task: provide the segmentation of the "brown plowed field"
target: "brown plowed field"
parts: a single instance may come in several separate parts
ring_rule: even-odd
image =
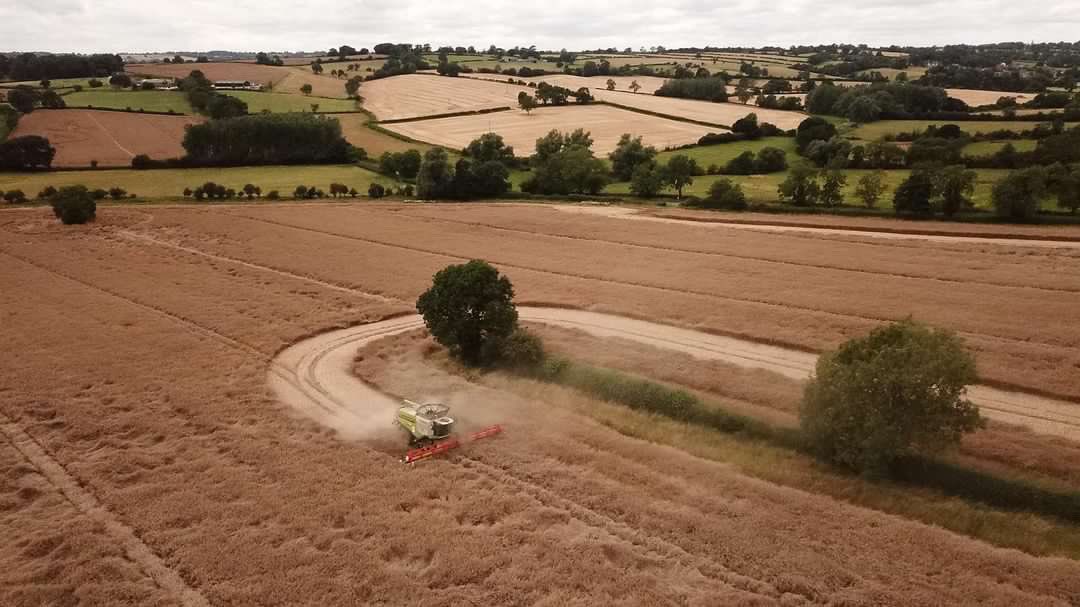
[[[0,365],[5,370],[0,388],[0,530],[10,539],[0,557],[0,604],[237,605],[471,604],[1068,605],[1080,600],[1080,564],[998,548],[930,526],[744,476],[734,467],[632,439],[574,413],[575,395],[555,390],[524,396],[447,373],[419,359],[414,348],[389,349],[365,359],[361,371],[388,393],[460,401],[508,424],[505,435],[412,468],[399,464],[400,438],[344,440],[276,401],[265,385],[270,360],[286,346],[320,332],[408,311],[437,268],[478,255],[497,263],[514,280],[519,300],[560,304],[819,349],[906,314],[960,331],[977,351],[983,376],[1079,397],[1078,369],[1080,268],[1073,250],[835,238],[572,215],[533,205],[364,205],[102,207],[97,225],[63,228],[44,209],[0,211]],[[781,402],[792,394],[783,390],[761,398]]]
[[[97,160],[100,167],[130,167],[131,159],[137,154],[146,154],[155,159],[168,159],[184,155],[182,144],[185,126],[201,122],[202,118],[187,116],[174,116],[143,114],[138,113],[71,109],[67,110],[39,110],[22,118],[12,136],[39,135],[47,138],[57,151],[52,166],[63,168],[87,168],[93,160]]]
[[[705,134],[719,129],[637,113],[605,105],[590,104],[583,106],[541,107],[528,114],[519,110],[386,124],[385,128],[414,139],[459,150],[484,133],[495,132],[501,135],[507,144],[513,146],[517,155],[524,156],[533,154],[536,140],[554,129],[566,132],[581,128],[591,133],[594,142],[592,149],[598,155],[605,155],[614,150],[622,134],[628,133],[642,137],[645,143],[663,150],[697,142]]]
[[[225,62],[190,64],[130,64],[125,66],[125,71],[137,75],[179,78],[187,77],[193,70],[201,70],[207,78],[213,81],[222,80],[246,80],[263,84],[277,83],[291,73],[294,68],[279,66],[269,66],[250,63]]]

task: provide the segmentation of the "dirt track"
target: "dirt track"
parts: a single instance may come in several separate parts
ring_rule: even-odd
[[[271,366],[270,384],[282,400],[319,422],[354,438],[374,433],[391,418],[397,402],[353,376],[351,366],[356,349],[376,339],[423,326],[419,316],[411,315],[331,332],[298,342],[278,355]],[[521,320],[578,329],[598,337],[618,337],[689,354],[702,359],[720,360],[748,368],[762,368],[799,380],[808,378],[817,357],[808,353],[644,321],[588,311],[523,306],[518,308]],[[971,386],[969,396],[989,419],[1024,426],[1038,432],[1080,440],[1080,405],[983,386]]]

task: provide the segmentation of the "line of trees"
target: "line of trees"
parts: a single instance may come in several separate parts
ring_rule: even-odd
[[[109,54],[78,55],[74,54],[58,54],[38,55],[31,52],[15,55],[0,54],[0,79],[15,81],[91,77],[105,77],[117,72],[122,72],[125,64],[119,55]]]
[[[38,107],[54,109],[66,108],[66,102],[55,90],[47,89],[42,91],[26,85],[21,85],[7,91],[7,101],[16,112],[28,114]]]
[[[248,111],[248,105],[239,98],[219,93],[213,87],[213,83],[199,70],[193,70],[188,77],[178,80],[177,87],[184,92],[190,104],[196,111],[207,115],[213,119],[220,119],[231,118],[245,115]]]
[[[672,79],[667,81],[654,93],[659,96],[695,99],[716,102],[723,102],[728,100],[727,87],[727,80],[721,77],[709,77],[705,78]]]
[[[247,115],[226,120],[213,120],[187,128],[182,144],[186,152],[185,164],[200,166],[227,166],[273,164],[321,164],[354,162],[366,156],[362,149],[351,146],[342,136],[341,125],[337,119],[305,113]]]
[[[884,118],[900,119],[937,112],[965,112],[969,109],[963,101],[949,97],[943,88],[910,84],[873,84],[869,86],[842,87],[826,82],[814,88],[808,95],[805,103],[807,110],[814,114],[824,114],[842,116],[859,123],[871,122]]]
[[[15,171],[32,170],[45,170],[50,168],[56,151],[47,138],[35,135],[28,135],[13,138],[0,142],[0,170],[11,170]]]

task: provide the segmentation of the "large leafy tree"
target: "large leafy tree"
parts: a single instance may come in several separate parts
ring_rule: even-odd
[[[905,456],[934,454],[958,444],[963,434],[974,430],[984,424],[977,407],[965,398],[967,385],[976,381],[975,361],[957,337],[949,331],[937,330],[907,320],[876,329],[865,337],[854,339],[818,359],[815,375],[806,387],[800,414],[802,429],[809,445],[826,460],[866,473],[886,472],[890,464]]]
[[[685,187],[693,184],[694,180],[694,175],[699,172],[699,168],[695,160],[684,154],[678,154],[671,157],[666,165],[666,174],[670,184],[676,191],[678,198],[681,198]]]
[[[973,195],[977,176],[977,172],[967,169],[961,165],[952,165],[945,168],[936,173],[937,189],[942,199],[942,211],[947,217],[951,217],[961,210],[971,205],[971,196]]]
[[[787,177],[778,187],[778,194],[782,202],[789,203],[796,206],[812,206],[818,202],[821,192],[821,188],[817,181],[817,171],[807,167],[796,167],[790,171]]]
[[[644,146],[641,136],[633,137],[628,133],[622,135],[614,151],[609,154],[613,173],[617,181],[629,181],[639,165],[651,163],[657,155],[657,150],[652,146]]]
[[[895,211],[900,214],[921,215],[930,215],[934,211],[931,202],[937,189],[932,171],[919,169],[912,172],[897,188],[894,193],[893,202]]]
[[[475,365],[484,363],[485,353],[493,350],[491,344],[502,342],[516,330],[518,316],[513,300],[514,292],[511,282],[495,268],[483,260],[473,260],[463,264],[449,266],[435,274],[432,286],[418,298],[416,306],[433,338],[450,350],[451,354],[468,364]]]
[[[478,162],[497,161],[509,166],[513,164],[515,159],[513,147],[506,145],[502,135],[492,132],[483,134],[478,138],[473,140],[463,151],[464,155]]]
[[[1033,167],[1012,172],[995,184],[992,190],[992,203],[998,216],[1004,218],[1019,221],[1027,221],[1033,219],[1038,212],[1041,201],[1047,194],[1047,171],[1042,167]]]

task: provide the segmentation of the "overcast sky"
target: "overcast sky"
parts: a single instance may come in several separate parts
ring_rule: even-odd
[[[1080,36],[1080,11],[1075,0],[1024,2],[989,0],[861,0],[854,2],[791,0],[728,0],[628,0],[606,3],[563,0],[441,0],[437,2],[349,0],[230,0],[165,2],[141,0],[0,0],[0,51],[150,52],[208,50],[319,50],[345,43],[359,48],[383,41],[506,47],[535,44],[543,49],[663,46],[751,46],[838,42],[923,45],[1009,41],[1076,41]]]

